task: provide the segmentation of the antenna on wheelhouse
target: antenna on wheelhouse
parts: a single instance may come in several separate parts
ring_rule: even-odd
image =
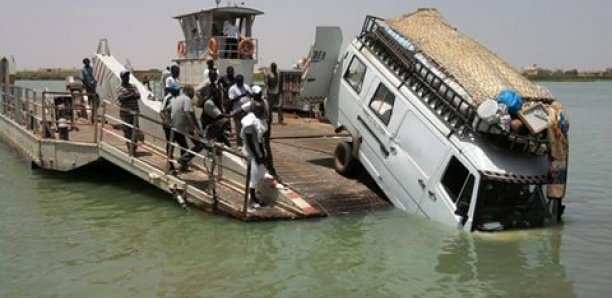
[[[215,0],[216,5],[217,9],[221,3],[221,0]]]
[[[229,0],[227,2],[227,6],[230,7],[232,6],[235,7],[245,6],[245,2],[243,1],[241,2]],[[217,4],[217,8],[218,7],[221,0],[215,0]]]

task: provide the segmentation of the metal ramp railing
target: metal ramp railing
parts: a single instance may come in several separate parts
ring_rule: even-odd
[[[252,199],[249,189],[252,169],[250,159],[239,151],[203,137],[196,137],[186,132],[171,128],[169,140],[165,138],[162,128],[163,122],[140,113],[124,109],[108,101],[103,101],[98,136],[98,143],[100,150],[100,156],[171,193],[178,203],[185,206],[185,202],[216,212],[224,214],[247,221],[258,220],[288,219],[323,215],[318,209],[313,211],[294,204],[279,193],[268,197],[270,191],[278,191],[275,189],[262,190],[261,196],[271,205],[264,208],[254,209],[250,208]],[[187,152],[193,155],[189,171],[176,171],[176,150],[179,156]],[[182,134],[193,141],[197,141],[203,144],[202,153],[198,149],[183,147],[174,138],[174,134]],[[133,116],[132,121],[117,115],[120,111]],[[138,150],[132,150],[136,145]]]
[[[448,82],[448,78],[440,71],[429,65],[433,63],[426,58],[408,39],[381,23],[382,19],[368,15],[365,20],[359,39],[364,47],[374,54],[392,72],[399,78],[402,83],[398,88],[406,86],[452,131],[461,138],[470,135],[481,135],[497,144],[517,151],[540,155],[548,151],[550,147],[548,138],[540,136],[527,136],[505,131],[493,126],[489,127],[487,131],[475,131],[473,127],[479,127],[482,120],[475,116],[477,107],[473,104],[468,95],[457,86],[452,86]]]
[[[66,92],[48,91],[41,91],[17,86],[0,84],[0,113],[24,127],[34,135],[38,136],[42,139],[58,139],[83,143],[96,143],[96,131],[95,127],[97,116],[97,110],[93,107],[95,100],[95,94],[89,94],[84,90],[76,88]]]
[[[189,187],[199,193],[205,194],[205,198],[201,198],[209,201],[213,209],[224,206],[238,217],[245,218],[249,217],[248,207],[251,199],[248,195],[248,186],[251,168],[247,158],[239,152],[221,145],[201,139],[199,141],[207,143],[202,152],[192,152],[190,148],[185,148],[173,141],[166,140],[159,132],[163,125],[160,120],[151,118],[145,115],[121,108],[108,101],[102,101],[102,119],[98,141],[103,149],[107,147],[118,149],[113,151],[140,160],[163,175],[170,175],[176,177],[178,181],[182,181],[184,185],[180,188],[175,182],[174,188],[179,187],[180,192],[186,192]],[[175,155],[175,151],[180,155],[179,151],[188,152],[194,155],[193,170],[179,176],[176,171],[171,169]],[[228,159],[222,157],[223,153],[231,155],[247,166],[245,171],[238,171],[224,163]],[[135,124],[127,122],[116,115],[120,110],[133,115]],[[172,128],[170,140],[174,140],[174,134],[181,133],[187,136],[190,134]],[[129,139],[117,129],[119,127],[131,131]],[[218,189],[222,185],[226,191],[226,197],[219,196]],[[128,149],[133,146],[139,146],[138,153]],[[173,149],[168,150],[167,144]]]

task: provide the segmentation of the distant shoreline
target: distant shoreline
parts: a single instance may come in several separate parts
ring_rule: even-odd
[[[563,77],[545,76],[541,76],[533,77],[527,76],[526,78],[533,82],[544,82],[542,81],[549,82],[587,82],[608,81],[612,81],[612,77]]]
[[[80,77],[80,70],[64,69],[53,69],[55,70],[23,71],[17,71],[15,78],[17,80],[43,81],[52,80],[66,80],[67,77],[71,76],[77,79]],[[140,81],[146,76],[152,81],[161,79],[161,70],[153,69],[149,70],[135,70],[134,74]]]

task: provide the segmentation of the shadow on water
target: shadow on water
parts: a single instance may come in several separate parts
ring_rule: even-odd
[[[42,189],[64,189],[68,190],[73,189],[85,193],[94,195],[103,194],[110,199],[114,198],[113,193],[105,192],[99,192],[101,188],[108,189],[120,195],[127,195],[141,197],[152,203],[171,202],[167,193],[155,187],[117,166],[105,160],[101,159],[100,160],[75,170],[68,172],[57,172],[34,167],[32,171],[32,175],[36,182],[36,187]]]
[[[0,177],[7,177],[11,179],[7,181],[11,185],[4,194],[23,205],[28,201],[29,206],[36,206],[55,215],[59,215],[66,212],[98,211],[105,209],[121,214],[126,213],[160,209],[165,209],[180,216],[184,213],[177,203],[165,192],[105,160],[101,159],[93,163],[69,172],[61,172],[42,169],[34,165],[8,144],[0,141],[0,152],[4,153],[0,158],[3,168],[0,172]]]

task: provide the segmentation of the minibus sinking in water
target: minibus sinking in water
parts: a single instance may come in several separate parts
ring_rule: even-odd
[[[550,188],[551,149],[554,145],[546,131],[535,134],[522,134],[503,128],[500,123],[489,125],[479,118],[478,105],[461,80],[451,74],[427,53],[420,50],[412,39],[402,34],[391,22],[373,17],[367,17],[360,35],[341,54],[342,34],[338,27],[318,27],[315,41],[304,67],[302,97],[315,101],[324,99],[325,117],[340,131],[347,131],[352,137],[352,141],[339,144],[335,151],[335,167],[340,174],[350,174],[359,162],[397,208],[467,231],[493,231],[542,227],[559,222],[564,208],[561,202],[562,195],[554,198],[547,195],[546,187]],[[553,101],[550,96],[541,96],[531,101],[544,103],[548,108]],[[434,10],[419,10],[414,17],[421,13],[438,13]],[[507,66],[492,53],[494,61]],[[566,176],[564,165],[560,174]]]

